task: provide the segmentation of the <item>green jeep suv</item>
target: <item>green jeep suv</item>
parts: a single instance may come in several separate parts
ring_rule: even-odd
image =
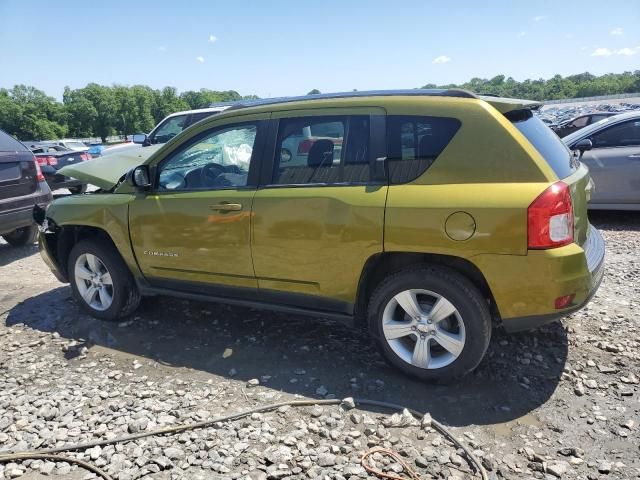
[[[604,243],[599,232],[588,223],[586,206],[592,186],[587,169],[532,112],[541,105],[530,101],[478,96],[459,89],[361,92],[257,101],[238,105],[195,124],[164,145],[66,167],[62,173],[99,186],[95,193],[57,199],[47,208],[39,241],[43,258],[61,281],[70,283],[79,304],[93,316],[110,321],[132,314],[144,295],[168,295],[211,300],[347,320],[367,329],[386,359],[402,371],[428,381],[456,378],[474,369],[484,357],[495,324],[513,332],[543,324],[581,308],[595,292],[603,275]]]

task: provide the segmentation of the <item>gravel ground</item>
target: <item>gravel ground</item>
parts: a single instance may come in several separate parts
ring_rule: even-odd
[[[640,306],[640,213],[594,213],[592,220],[602,230],[608,244],[607,271],[601,288],[591,305],[564,321],[530,332],[510,336],[496,330],[487,357],[475,373],[453,386],[429,386],[404,377],[386,366],[363,334],[336,323],[254,310],[166,298],[147,299],[134,318],[121,324],[102,323],[83,314],[70,298],[70,288],[57,282],[42,262],[35,247],[14,249],[0,242],[0,451],[46,448],[202,420],[256,406],[296,398],[366,397],[398,403],[429,413],[443,423],[481,458],[491,477],[553,479],[640,478],[640,377],[638,310]],[[380,410],[327,406],[283,409],[172,436],[158,436],[70,454],[98,465],[118,479],[301,478],[335,479],[368,477],[359,459],[370,446],[386,446],[398,452],[424,478],[471,478],[475,476],[457,448],[425,424],[409,422],[407,417]],[[93,478],[92,474],[63,462],[27,461],[0,465],[0,478]],[[375,455],[372,462],[391,472],[402,471],[398,463]]]

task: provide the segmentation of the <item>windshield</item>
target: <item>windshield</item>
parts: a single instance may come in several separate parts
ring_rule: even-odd
[[[560,179],[565,178],[573,173],[576,168],[572,163],[571,158],[571,152],[555,133],[536,116],[534,116],[530,110],[517,110],[519,111],[509,112],[506,115],[535,148],[545,159],[549,165]]]

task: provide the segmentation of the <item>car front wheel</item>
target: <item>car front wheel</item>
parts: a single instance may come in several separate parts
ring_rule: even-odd
[[[457,379],[477,367],[486,352],[491,336],[491,318],[486,300],[469,280],[455,271],[440,267],[417,267],[398,272],[381,283],[372,296],[369,308],[369,328],[382,354],[391,365],[410,375],[426,381],[448,382]]]
[[[74,296],[84,310],[93,316],[101,319],[111,321],[121,319],[133,313],[140,303],[140,295],[134,280],[126,265],[114,247],[102,239],[82,240],[72,248],[68,261],[68,267],[69,277]]]

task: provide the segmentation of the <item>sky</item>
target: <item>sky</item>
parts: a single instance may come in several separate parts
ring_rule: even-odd
[[[421,87],[426,84],[461,83],[473,77],[489,78],[501,74],[520,80],[588,72],[595,74],[640,70],[640,0],[506,0],[502,1],[358,0],[235,0],[227,1],[107,0],[0,0],[0,87],[9,88],[16,84],[32,85],[59,99],[65,86],[80,88],[90,83],[131,85],[142,84],[157,88],[173,86],[180,90],[235,90],[244,95],[254,94],[264,97],[305,94],[315,88],[323,92]]]

